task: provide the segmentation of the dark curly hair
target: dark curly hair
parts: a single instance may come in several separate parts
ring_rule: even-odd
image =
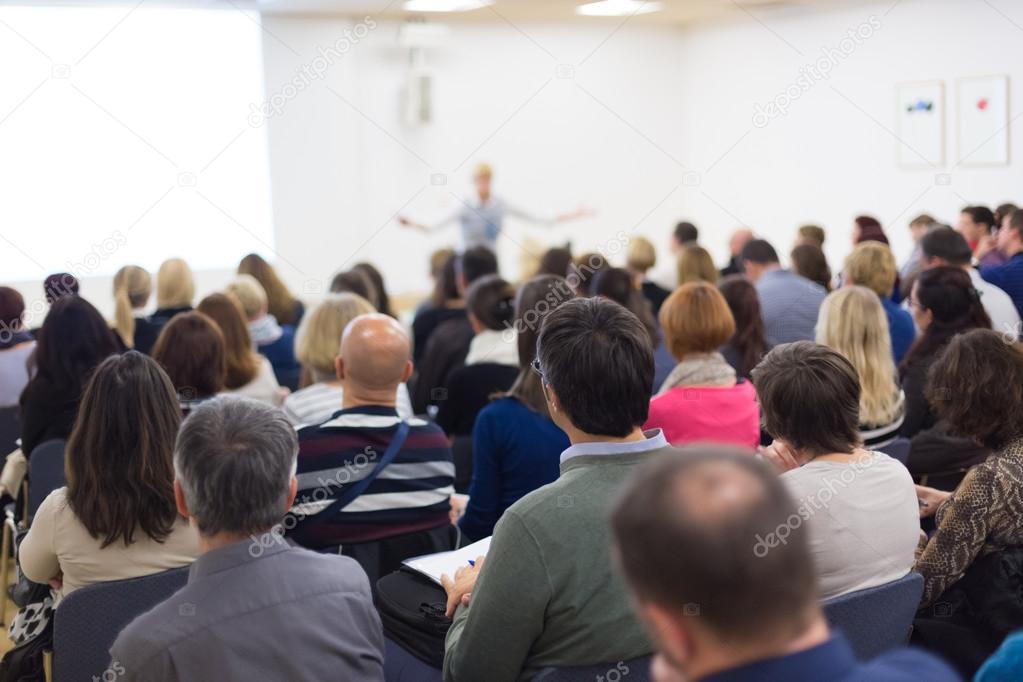
[[[993,450],[1004,447],[1007,443],[1023,434],[1023,353],[1019,344],[1010,343],[1001,335],[991,330],[977,329],[953,338],[930,368],[925,393],[926,398],[940,418],[946,422],[955,433],[968,437]]]

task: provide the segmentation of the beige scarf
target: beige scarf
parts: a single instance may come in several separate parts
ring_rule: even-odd
[[[715,351],[710,353],[694,354],[688,356],[673,369],[658,391],[658,396],[672,389],[683,386],[727,386],[734,385],[736,381],[736,373],[720,353]]]

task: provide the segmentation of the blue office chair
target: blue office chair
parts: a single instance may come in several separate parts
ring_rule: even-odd
[[[899,461],[906,466],[911,449],[912,442],[907,438],[899,437],[886,446],[878,449],[890,457]]]
[[[652,679],[649,672],[652,656],[648,655],[624,661],[603,663],[587,666],[555,668],[546,668],[542,670],[533,678],[534,682],[592,682],[599,679],[608,680],[615,679],[628,680],[628,682],[648,682]],[[616,677],[612,671],[617,672]]]
[[[29,489],[27,511],[29,520],[33,517],[43,500],[53,491],[66,485],[64,458],[65,440],[48,440],[36,446],[33,450],[29,459],[28,470]]]
[[[911,572],[904,577],[880,586],[869,588],[832,598],[821,604],[831,627],[841,631],[847,639],[860,660],[869,660],[888,650],[905,645],[911,633],[912,623],[920,602],[924,586],[924,579],[919,573]]]
[[[434,668],[414,656],[389,638],[385,636],[384,665],[384,682],[442,682],[443,674],[440,669]]]
[[[64,597],[54,613],[52,682],[77,682],[81,680],[114,678],[118,675],[116,669],[110,674],[104,675],[111,663],[109,650],[122,630],[134,619],[167,599],[187,583],[188,566],[144,577],[95,584],[78,589]]]

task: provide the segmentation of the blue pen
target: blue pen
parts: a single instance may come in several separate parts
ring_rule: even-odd
[[[471,567],[475,567],[475,561],[473,560],[468,560],[468,562]]]

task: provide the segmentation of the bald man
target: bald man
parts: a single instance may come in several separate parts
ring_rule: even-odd
[[[286,533],[298,544],[318,551],[339,551],[358,560],[374,585],[377,578],[399,568],[404,558],[452,548],[449,515],[455,465],[445,432],[431,422],[415,417],[403,421],[396,409],[396,388],[412,374],[409,336],[392,317],[376,314],[358,316],[345,327],[335,368],[343,388],[340,408],[325,422],[299,429],[298,490],[295,502],[283,524]]]

